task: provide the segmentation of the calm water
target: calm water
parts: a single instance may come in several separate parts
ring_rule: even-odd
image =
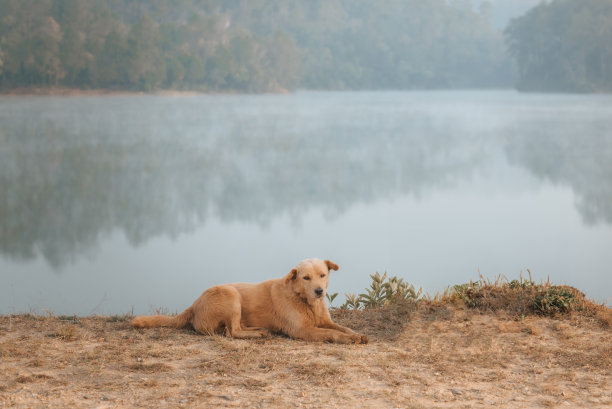
[[[226,96],[0,97],[0,313],[49,310],[57,314],[147,313],[156,308],[181,312],[209,285],[239,281],[255,282],[286,274],[299,260],[311,257],[329,258],[341,266],[331,279],[330,292],[358,292],[368,285],[370,273],[387,271],[433,293],[450,285],[503,274],[511,280],[530,269],[533,279],[576,286],[598,301],[609,301],[612,296],[612,96],[525,95],[509,92],[457,92],[297,93],[292,95]]]

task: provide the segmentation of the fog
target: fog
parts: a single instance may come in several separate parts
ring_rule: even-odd
[[[608,128],[612,102],[608,97],[572,96],[525,96],[510,92],[299,92],[291,95],[162,97],[158,96],[0,98],[0,146],[0,265],[5,281],[3,300],[15,300],[12,308],[45,307],[53,310],[91,312],[147,311],[150,304],[180,310],[186,290],[194,298],[205,287],[227,281],[255,281],[283,274],[299,260],[315,256],[333,259],[342,266],[331,287],[341,294],[363,290],[371,273],[386,270],[434,293],[448,285],[500,274],[515,278],[530,269],[534,278],[570,284],[603,301],[608,295],[609,242],[612,238],[611,143]],[[74,288],[91,293],[68,303],[63,293]],[[11,312],[11,303],[0,308]],[[85,291],[88,282],[97,284]]]
[[[511,19],[519,17],[533,7],[542,2],[542,0],[471,0],[471,7],[483,13],[489,17],[493,25],[496,29],[502,30],[506,28]]]

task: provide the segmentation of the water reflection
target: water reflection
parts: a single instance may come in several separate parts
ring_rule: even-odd
[[[563,128],[559,126],[552,128],[542,126],[536,134],[520,134],[508,140],[507,151],[510,162],[522,166],[538,177],[550,183],[567,185],[571,186],[576,200],[575,204],[585,223],[589,225],[594,225],[599,223],[612,224],[612,134],[608,125],[612,125],[612,119],[609,124],[603,123],[593,123],[586,129],[575,129],[573,125],[560,132]]]
[[[55,269],[95,250],[104,237],[120,230],[135,247],[156,236],[174,237],[196,229],[210,219],[256,223],[264,228],[281,215],[290,215],[296,224],[307,210],[320,207],[331,220],[356,204],[385,201],[409,194],[418,198],[432,189],[444,189],[507,160],[547,181],[571,186],[578,200],[576,206],[586,222],[612,224],[612,137],[607,134],[612,103],[584,112],[571,102],[559,108],[572,114],[558,116],[559,109],[537,102],[542,112],[526,109],[519,96],[506,93],[501,100],[494,94],[467,94],[450,94],[386,93],[328,94],[306,93],[288,96],[163,98],[159,97],[57,98],[0,98],[0,250],[4,256],[25,261],[42,255]]]

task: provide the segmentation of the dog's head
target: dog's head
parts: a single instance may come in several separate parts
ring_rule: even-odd
[[[285,283],[290,286],[295,293],[310,303],[325,296],[329,281],[329,274],[331,270],[338,270],[339,266],[329,260],[309,259],[301,262],[285,277]]]

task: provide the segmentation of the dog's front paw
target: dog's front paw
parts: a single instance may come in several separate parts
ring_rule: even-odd
[[[351,341],[356,344],[366,344],[370,341],[369,340],[367,336],[358,334],[355,334],[351,336]]]

